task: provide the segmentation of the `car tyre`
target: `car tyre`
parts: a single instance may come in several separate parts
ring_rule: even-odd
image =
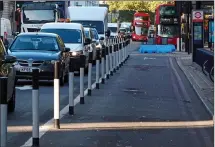
[[[10,99],[8,103],[8,112],[14,112],[15,110],[15,103],[16,95],[16,91],[15,86],[13,92],[11,99],[10,97]]]

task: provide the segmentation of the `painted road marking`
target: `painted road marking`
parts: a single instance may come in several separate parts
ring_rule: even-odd
[[[144,57],[144,60],[155,60],[157,58],[154,58]]]
[[[51,119],[44,124],[45,125],[40,126],[39,130],[40,130],[39,134],[39,138],[40,138],[47,132],[52,128],[54,120],[54,118]],[[67,105],[60,111],[60,115],[59,119],[63,118],[64,115],[68,114],[69,108],[69,104]],[[32,146],[32,137],[31,137],[20,147]],[[80,101],[80,93],[74,100],[74,106],[76,106]],[[96,85],[96,83],[95,81],[92,85],[92,90],[95,89]],[[88,92],[88,90],[87,88],[84,92],[84,96],[86,96]],[[101,84],[101,77],[99,81]]]
[[[26,85],[21,87],[17,86],[16,85],[16,89],[23,90],[31,90],[32,88],[32,86],[30,85]]]

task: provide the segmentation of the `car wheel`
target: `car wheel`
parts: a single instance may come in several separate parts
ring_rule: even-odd
[[[8,103],[8,112],[14,112],[15,110],[15,103],[16,95],[16,91],[15,86],[13,92],[13,93]]]

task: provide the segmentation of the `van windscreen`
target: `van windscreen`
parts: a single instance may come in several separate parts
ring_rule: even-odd
[[[104,23],[101,21],[94,21],[80,20],[73,20],[70,22],[75,23],[79,23],[83,25],[83,27],[95,28],[97,30],[98,34],[104,34]]]

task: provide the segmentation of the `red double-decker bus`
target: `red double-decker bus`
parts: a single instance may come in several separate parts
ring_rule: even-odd
[[[136,12],[134,15],[134,17],[132,23],[132,40],[135,41],[142,41],[147,42],[148,38],[148,30],[150,26],[150,15],[148,13],[140,12]]]
[[[166,38],[168,44],[172,44],[176,46],[177,44],[177,39],[179,36],[180,27],[179,24],[180,23],[178,17],[179,14],[177,13],[176,8],[174,4],[162,4],[158,6],[157,7],[155,10],[155,25],[156,31],[155,35],[156,39],[156,44],[162,44],[162,40],[166,40],[161,38]]]

